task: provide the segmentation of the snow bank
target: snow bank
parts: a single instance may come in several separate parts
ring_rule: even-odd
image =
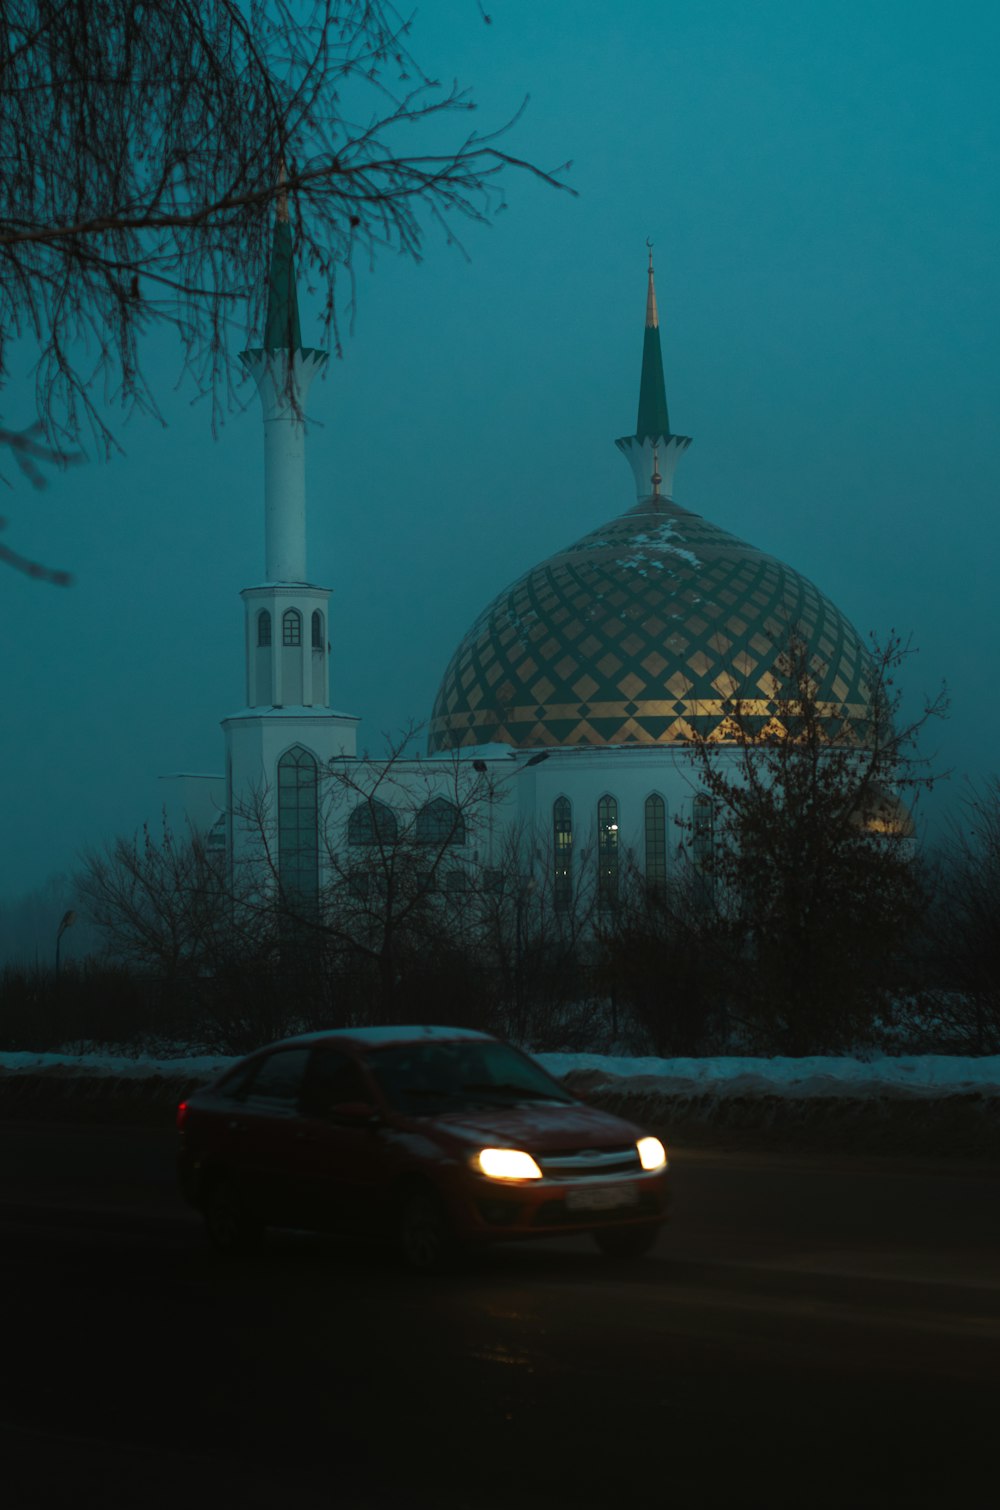
[[[590,1054],[542,1054],[537,1057],[554,1076],[585,1079],[589,1088],[613,1087],[629,1094],[656,1093],[671,1097],[711,1094],[716,1097],[774,1096],[796,1100],[829,1097],[857,1099],[893,1097],[934,1097],[975,1094],[1000,1095],[1000,1056],[876,1056],[870,1059],[825,1056],[760,1058],[736,1057],[661,1059],[650,1057],[621,1058]]]
[[[689,1058],[621,1057],[591,1054],[547,1053],[536,1057],[557,1078],[571,1077],[589,1089],[612,1089],[631,1095],[657,1094],[672,1097],[712,1096],[716,1098],[778,1097],[796,1100],[820,1098],[939,1098],[943,1096],[1000,1095],[1000,1055],[978,1057],[934,1055],[909,1056],[768,1058],[740,1057]],[[236,1057],[199,1055],[164,1058],[115,1056],[96,1052],[50,1054],[0,1053],[0,1075],[137,1079],[153,1078],[209,1082],[237,1061]]]
[[[161,1059],[143,1056],[127,1057],[94,1052],[76,1054],[54,1053],[0,1052],[0,1075],[19,1074],[127,1079],[171,1078],[209,1082],[217,1078],[231,1065],[238,1061],[235,1057],[201,1055]]]

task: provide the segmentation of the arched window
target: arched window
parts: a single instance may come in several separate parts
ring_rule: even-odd
[[[312,613],[311,624],[311,644],[313,649],[323,650],[325,643],[323,615],[317,610]]]
[[[396,818],[391,808],[375,799],[360,801],[351,812],[348,822],[348,843],[352,845],[393,844],[397,837],[398,827]]]
[[[456,805],[443,798],[435,798],[430,801],[417,813],[415,835],[417,844],[439,846],[465,843],[465,824],[463,816]]]
[[[571,906],[573,885],[572,868],[573,841],[572,812],[570,800],[560,796],[553,805],[553,900],[556,910],[564,910]]]
[[[619,859],[618,841],[619,837],[618,808],[617,799],[606,794],[598,802],[598,906],[603,909],[611,909],[616,905],[618,897]]]
[[[272,643],[272,625],[270,612],[262,609],[257,616],[257,647],[269,647]]]
[[[301,746],[294,746],[278,762],[278,860],[281,885],[286,897],[294,904],[314,907],[318,897],[318,803],[317,764],[315,758]]]
[[[284,612],[282,619],[282,642],[284,646],[296,647],[301,645],[302,635],[302,623],[301,616],[296,609],[289,609]]]
[[[658,793],[648,796],[645,803],[645,860],[647,889],[651,891],[662,891],[666,882],[666,809],[664,800]]]
[[[711,797],[703,793],[695,796],[693,804],[693,840],[692,847],[695,863],[702,869],[710,866],[713,857],[714,839],[714,817]]]

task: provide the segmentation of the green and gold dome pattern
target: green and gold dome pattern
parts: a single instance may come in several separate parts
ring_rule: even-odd
[[[787,688],[787,655],[793,641],[806,647],[809,670],[831,741],[852,743],[863,737],[869,716],[869,657],[857,633],[832,603],[794,570],[665,498],[654,495],[525,574],[497,597],[471,627],[446,670],[433,711],[429,739],[431,752],[500,741],[517,747],[682,745],[696,738],[725,741],[731,737],[734,698],[756,733],[774,726],[783,687]]]

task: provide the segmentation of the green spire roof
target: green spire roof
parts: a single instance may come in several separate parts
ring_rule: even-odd
[[[636,437],[640,441],[671,435],[665,389],[651,249],[649,259],[647,301]]]
[[[279,204],[278,216],[275,222],[269,281],[267,316],[263,344],[265,350],[287,349],[294,352],[303,348],[298,307],[291,227],[287,215]]]

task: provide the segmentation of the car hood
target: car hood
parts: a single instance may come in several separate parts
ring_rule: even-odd
[[[533,1152],[549,1152],[620,1147],[634,1141],[639,1132],[632,1124],[611,1114],[583,1105],[531,1101],[500,1107],[477,1107],[437,1115],[433,1120],[438,1127],[458,1138],[472,1142],[496,1141],[502,1146],[518,1146]]]

